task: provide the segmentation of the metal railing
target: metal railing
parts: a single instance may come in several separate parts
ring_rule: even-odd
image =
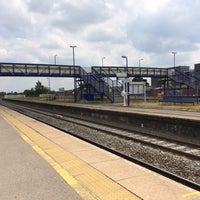
[[[21,63],[0,63],[0,76],[38,76],[45,77],[49,76],[54,77],[79,77],[80,73],[80,66],[67,65],[63,65],[45,64],[41,64]]]
[[[96,66],[92,66],[92,71],[96,70],[95,71],[99,74],[103,76],[116,77],[117,74],[120,73],[127,73],[128,75],[128,77],[133,77],[137,76],[146,77],[155,77],[162,78],[167,77],[168,73],[168,69],[164,68],[146,67],[124,67],[108,66],[104,67]]]
[[[104,72],[102,68],[101,73],[102,74],[99,74],[99,70],[98,72],[94,67],[92,70],[93,75],[94,74],[97,74],[103,78],[101,79],[105,79],[104,80],[109,86],[111,91],[112,89],[114,97],[121,97],[121,93],[123,89],[122,83],[118,80],[111,80],[113,79],[109,76],[110,75],[106,73],[106,71]]]
[[[99,74],[88,73],[82,68],[81,67],[81,71],[80,75],[82,79],[86,84],[90,84],[97,92],[106,96],[112,101],[110,102],[114,102],[114,96],[112,88],[107,82],[105,82],[103,78],[99,76]]]
[[[192,75],[179,70],[175,68],[169,68],[168,71],[168,77],[172,80],[178,84],[183,84],[191,88],[198,90],[200,89],[200,79],[195,76]]]

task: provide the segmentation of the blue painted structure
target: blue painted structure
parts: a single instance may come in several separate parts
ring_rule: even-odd
[[[86,72],[81,66],[65,65],[44,64],[24,63],[0,63],[0,76],[16,76],[20,77],[24,76],[29,77],[69,77],[75,79],[75,86],[74,91],[76,100],[77,94],[77,88],[84,83],[88,86],[86,93],[90,94],[89,90],[92,88],[102,97],[105,96],[113,102],[115,102],[115,95],[121,96],[122,85],[118,82],[110,78],[116,77],[118,73],[126,73],[128,77],[145,77],[160,78],[172,81],[175,87],[180,84],[183,84],[194,89],[199,90],[200,86],[200,80],[193,76],[186,74],[175,68],[168,68],[146,67],[131,67],[109,66],[103,66],[105,67],[97,66],[92,66],[90,73]]]
[[[40,77],[72,77],[77,78],[75,77],[80,77],[80,66],[64,65],[60,65],[42,64],[22,63],[0,63],[0,76],[21,76]]]
[[[107,77],[117,77],[115,76],[119,73],[127,73],[127,77],[149,77],[160,78],[164,78],[168,77],[168,69],[166,68],[147,67],[126,67],[108,66],[104,67],[96,66],[92,66],[92,73],[99,74],[100,76]]]

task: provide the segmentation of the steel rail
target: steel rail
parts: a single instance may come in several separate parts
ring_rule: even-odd
[[[23,109],[24,108],[33,112],[36,112],[51,117],[58,118],[71,123],[81,126],[94,129],[95,130],[103,132],[108,134],[125,140],[129,140],[151,147],[174,153],[178,155],[184,156],[190,158],[188,159],[200,160],[200,154],[192,154],[188,151],[183,151],[166,146],[166,144],[170,144],[170,142],[174,145],[180,145],[179,147],[185,146],[183,147],[188,148],[194,148],[191,150],[196,150],[200,151],[200,145],[199,145],[188,143],[183,142],[167,138],[163,138],[163,137],[145,133],[137,131],[134,131],[130,132],[130,130],[117,128],[116,127],[112,127],[113,131],[107,130],[104,128],[100,127],[92,122],[84,123],[88,120],[77,119],[76,117],[71,117],[69,118],[65,116],[51,112],[41,111],[37,111],[32,108],[21,106],[19,106]],[[135,139],[134,134],[140,135],[138,136],[144,137],[142,136],[148,137],[149,140],[155,139],[158,140],[157,143],[149,141],[145,141],[144,138],[136,138]],[[123,135],[118,131],[126,131],[128,135],[129,133],[133,134],[132,136]],[[159,142],[166,142],[162,146]],[[106,125],[105,127],[111,128],[110,127]],[[78,120],[79,121],[74,121],[74,119]]]

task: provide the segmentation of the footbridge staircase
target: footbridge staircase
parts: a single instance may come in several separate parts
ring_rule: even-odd
[[[197,91],[197,94],[199,94],[200,86],[200,79],[192,74],[188,72],[181,71],[180,69],[174,68],[169,68],[168,71],[168,77],[173,83],[173,88],[180,88],[184,86],[186,86],[188,89],[191,88]]]
[[[92,87],[103,99],[103,96],[105,96],[112,102],[114,102],[114,92],[113,88],[114,86],[113,82],[109,77],[109,82],[105,81],[103,77],[100,74],[96,73],[87,72],[82,68],[80,68],[80,81],[83,81],[87,86]]]

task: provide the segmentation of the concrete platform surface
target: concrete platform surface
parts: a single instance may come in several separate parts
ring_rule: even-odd
[[[67,184],[52,167],[27,144],[20,136],[17,130],[11,125],[6,122],[0,114],[0,200],[36,200],[57,200],[55,199],[64,200],[69,199],[80,200],[82,199],[72,187]]]
[[[4,117],[11,124],[18,129],[18,133],[11,131],[10,136],[6,136],[10,126],[0,118],[0,126],[4,127],[4,134],[0,134],[5,140],[0,140],[0,153],[8,151],[0,163],[1,170],[0,175],[3,179],[5,183],[0,185],[0,199],[6,199],[1,197],[3,193],[5,198],[8,193],[19,194],[18,190],[22,192],[26,190],[25,195],[32,191],[31,187],[35,188],[35,194],[44,192],[50,188],[45,185],[47,181],[52,188],[54,197],[60,190],[65,191],[64,194],[68,194],[71,185],[75,192],[70,191],[75,197],[65,199],[99,199],[134,199],[157,200],[163,200],[167,199],[174,200],[195,200],[200,199],[200,193],[148,170],[89,144],[37,121],[0,106],[0,115]],[[15,148],[16,139],[14,139],[13,144],[7,145],[9,138],[17,138],[18,143],[22,143],[24,147],[18,152],[16,148],[20,148],[20,146]],[[9,178],[10,173],[13,177],[17,177],[21,180],[25,177],[26,181],[22,181],[13,180],[13,178]],[[3,175],[9,165],[11,165],[11,169],[7,172],[7,175]],[[8,188],[12,186],[16,192],[10,192]],[[57,180],[52,184],[51,174]],[[65,189],[56,189],[60,183]],[[23,198],[26,199],[52,199],[50,198]],[[37,171],[44,168],[49,170],[46,172]],[[41,192],[36,191],[41,184]],[[12,158],[13,150],[16,157]],[[14,170],[15,163],[19,166]],[[20,160],[16,162],[19,153]],[[37,173],[40,177],[34,176],[32,175]],[[32,148],[29,147],[23,140],[27,142]],[[21,200],[20,196],[15,197]],[[12,175],[11,171],[16,171]],[[8,184],[11,179],[12,184]],[[58,197],[53,199],[63,199]],[[31,158],[34,154],[34,159]],[[22,149],[26,147],[28,149]],[[31,186],[35,184],[37,186]],[[41,156],[40,158],[37,153]]]

